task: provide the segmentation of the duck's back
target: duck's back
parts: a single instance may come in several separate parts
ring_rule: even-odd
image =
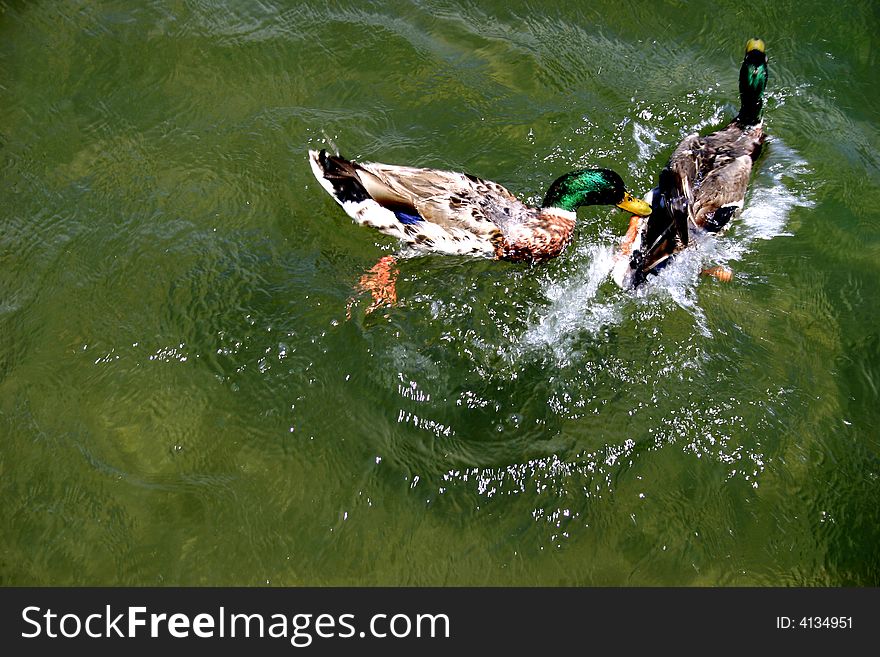
[[[722,130],[704,137],[693,135],[684,141],[672,156],[668,166],[674,175],[665,177],[666,181],[672,181],[672,189],[660,189],[661,193],[671,198],[682,194],[689,206],[690,231],[696,228],[715,232],[725,226],[730,217],[722,219],[715,216],[719,209],[729,207],[732,211],[741,208],[753,164],[760,152],[764,137],[762,125],[744,126],[734,121]]]

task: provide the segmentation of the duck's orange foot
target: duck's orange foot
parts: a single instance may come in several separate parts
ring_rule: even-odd
[[[733,278],[733,271],[727,267],[721,266],[717,266],[701,270],[701,275],[713,277],[722,282],[730,282]]]
[[[358,292],[369,292],[373,300],[364,313],[369,314],[383,305],[392,306],[397,303],[396,282],[399,272],[396,266],[396,258],[392,256],[383,256],[377,263],[361,276],[356,287]],[[353,298],[348,301],[347,315],[350,319],[351,311],[355,299]]]

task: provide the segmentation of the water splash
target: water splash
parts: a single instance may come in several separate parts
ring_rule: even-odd
[[[788,217],[794,209],[800,207],[807,208],[815,205],[812,195],[812,188],[805,182],[812,172],[807,162],[779,139],[773,139],[768,146],[770,154],[765,165],[759,173],[760,178],[771,183],[754,186],[752,195],[740,218],[740,223],[745,229],[746,239],[743,244],[748,247],[753,240],[766,240],[782,236],[794,236],[787,229]]]
[[[633,138],[638,147],[638,162],[632,162],[629,166],[631,173],[635,176],[639,171],[638,163],[645,163],[664,147],[659,138],[660,133],[658,128],[652,128],[637,121],[633,121]],[[639,116],[647,120],[651,119],[653,115],[647,110],[643,110]]]
[[[731,234],[717,239],[708,239],[678,255],[658,276],[634,293],[622,293],[612,288],[606,293],[605,284],[618,256],[616,238],[583,245],[573,251],[578,264],[566,279],[548,284],[545,294],[549,304],[535,312],[522,336],[520,346],[524,350],[549,349],[560,365],[572,358],[571,343],[574,337],[583,333],[598,335],[605,326],[620,324],[626,315],[625,309],[630,304],[649,304],[655,312],[667,312],[676,306],[692,314],[695,330],[708,338],[712,335],[704,312],[699,303],[700,272],[704,268],[742,259],[754,250],[757,241],[792,235],[788,228],[788,219],[795,208],[813,207],[812,190],[805,181],[811,172],[808,163],[778,138],[771,138],[767,146],[768,154],[753,178],[745,209],[737,220]]]
[[[577,354],[570,349],[571,338],[582,331],[596,335],[604,326],[620,323],[622,299],[599,300],[599,287],[607,280],[615,262],[615,248],[609,244],[586,244],[577,249],[578,266],[568,279],[550,284],[545,293],[550,305],[536,314],[520,341],[519,348],[526,351],[547,347],[551,348],[557,361],[563,365]]]

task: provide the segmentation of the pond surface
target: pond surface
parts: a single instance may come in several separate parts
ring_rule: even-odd
[[[875,585],[880,585],[880,174],[877,76],[879,15],[873,2],[571,2],[558,7],[517,1],[283,2],[0,2],[0,585],[30,585]],[[356,282],[380,257],[399,252],[396,241],[354,225],[314,180],[305,153],[333,142],[350,158],[466,171],[501,183],[525,200],[536,203],[557,175],[588,164],[614,167],[638,195],[647,191],[682,136],[721,127],[738,109],[736,75],[749,37],[765,39],[771,73],[765,117],[768,144],[753,176],[744,213],[714,246],[679,259],[642,293],[621,292],[608,275],[629,215],[609,207],[582,208],[573,241],[561,258],[536,266],[432,255],[400,259],[399,305],[368,314]],[[728,265],[736,274],[729,285],[697,275],[707,263]]]

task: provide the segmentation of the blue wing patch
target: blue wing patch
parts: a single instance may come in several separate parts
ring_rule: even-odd
[[[397,217],[400,222],[406,225],[411,225],[423,221],[423,218],[417,214],[413,215],[400,212],[394,212],[395,216]]]

